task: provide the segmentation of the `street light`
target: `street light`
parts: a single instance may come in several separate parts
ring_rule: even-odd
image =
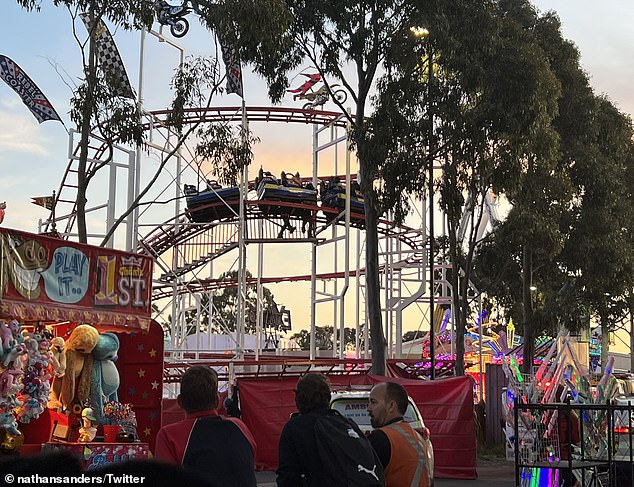
[[[417,26],[415,27],[410,27],[410,30],[415,37],[424,37],[428,35],[429,35],[429,30],[424,27]]]
[[[433,159],[432,155],[434,150],[433,146],[434,118],[431,109],[431,84],[433,77],[433,56],[430,44],[428,58],[428,101],[430,109],[429,114],[429,141],[428,148],[430,157],[429,158],[428,190],[429,194],[429,287],[430,291],[429,308],[430,338],[430,358],[431,364],[430,379],[435,380],[435,359],[434,300],[434,209],[433,198],[434,194],[433,177]],[[410,31],[416,38],[424,38],[428,37],[430,33],[428,29],[424,27],[417,26],[410,27]]]

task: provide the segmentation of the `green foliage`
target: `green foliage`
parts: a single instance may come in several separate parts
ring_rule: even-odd
[[[96,18],[107,18],[116,25],[127,30],[145,28],[150,30],[154,16],[153,0],[118,0],[114,1],[104,0],[50,0],[53,6],[67,8],[75,19],[77,12],[93,12]],[[27,10],[39,12],[42,2],[41,0],[16,0],[18,4]]]
[[[201,301],[201,310],[199,318],[202,330],[208,330],[209,326],[212,333],[225,333],[236,331],[237,311],[237,285],[238,271],[228,271],[220,275],[219,280],[228,280],[228,285],[212,293],[212,307],[213,305],[211,324],[209,318],[209,298],[207,294],[203,295]],[[246,289],[246,298],[245,303],[247,319],[245,325],[245,332],[254,334],[256,328],[257,288],[255,284],[249,284]],[[262,310],[278,309],[271,291],[263,286],[263,297]],[[194,322],[195,315],[190,313],[189,321]],[[251,273],[247,270],[247,279],[251,279]]]
[[[243,127],[235,128],[227,124],[207,124],[199,129],[197,135],[200,142],[196,148],[196,154],[212,164],[211,174],[221,183],[230,186],[238,186],[241,169],[246,165],[249,165],[253,158],[252,145],[260,141],[250,132],[246,135]]]
[[[617,110],[609,101],[594,95],[579,64],[579,54],[573,44],[562,38],[559,18],[550,13],[538,19],[532,29],[561,87],[556,116],[551,125],[557,131],[556,150],[547,152],[551,156],[530,161],[522,168],[517,187],[509,192],[513,207],[506,221],[500,225],[480,249],[477,261],[478,286],[495,298],[519,326],[527,341],[541,332],[554,333],[561,324],[574,331],[586,324],[591,313],[599,314],[603,325],[611,329],[627,307],[623,298],[634,284],[634,256],[631,245],[634,222],[631,199],[631,181],[633,169],[631,121]]]
[[[315,344],[316,350],[333,350],[334,334],[334,328],[331,326],[315,326]],[[289,337],[303,350],[310,350],[310,330],[301,330]],[[344,330],[344,342],[346,346],[355,346],[356,329],[346,327]]]

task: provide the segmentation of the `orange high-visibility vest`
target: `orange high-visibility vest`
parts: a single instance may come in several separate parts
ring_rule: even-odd
[[[408,423],[401,421],[380,428],[387,436],[390,443],[391,451],[390,459],[385,471],[386,487],[429,487],[427,455],[425,446],[421,437]]]

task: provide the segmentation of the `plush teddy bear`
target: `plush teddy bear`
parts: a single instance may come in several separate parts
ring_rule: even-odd
[[[58,399],[64,409],[69,409],[75,401],[83,404],[89,397],[92,362],[91,353],[99,339],[99,333],[96,328],[89,325],[79,325],[72,331],[65,344],[66,370],[64,376],[55,380],[53,397],[53,404],[48,407],[56,406],[55,401]]]
[[[120,382],[119,373],[115,364],[119,347],[119,340],[116,334],[107,332],[100,335],[99,340],[92,352],[93,362],[90,396],[90,403],[93,408],[98,423],[103,425],[103,406],[106,401],[118,401],[117,392]]]
[[[51,340],[50,355],[50,362],[52,366],[52,372],[55,377],[60,377],[64,376],[66,368],[66,357],[64,353],[65,340],[60,336],[55,337]]]

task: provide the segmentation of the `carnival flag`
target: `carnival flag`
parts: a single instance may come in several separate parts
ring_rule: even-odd
[[[116,83],[115,90],[115,94],[122,97],[135,99],[135,97],[121,57],[113,38],[103,21],[99,18],[95,30],[95,45],[97,52],[97,58],[102,69]],[[88,13],[82,13],[80,16],[90,34],[93,23]]]
[[[0,76],[22,99],[25,104],[40,123],[49,120],[57,120],[61,122],[61,119],[49,101],[38,87],[14,61],[4,55],[0,55]]]
[[[221,40],[220,42],[223,60],[225,64],[227,81],[226,88],[227,93],[235,93],[242,97],[243,96],[242,72],[239,57],[234,47]]]
[[[54,200],[55,199],[51,196],[45,196],[41,197],[31,197],[32,201],[32,203],[50,210],[53,208]]]

